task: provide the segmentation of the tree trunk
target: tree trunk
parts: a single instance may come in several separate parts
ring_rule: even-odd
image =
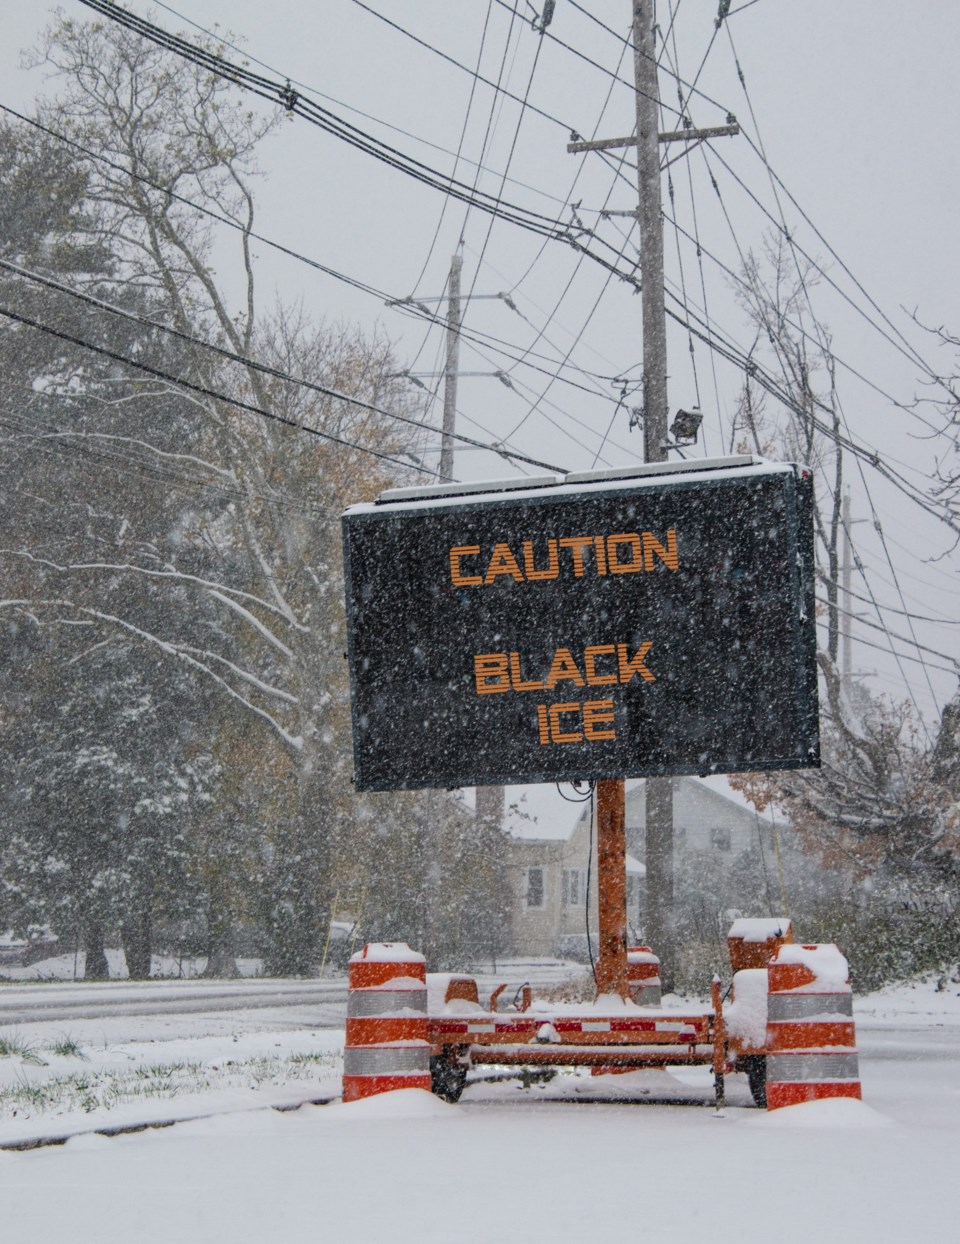
[[[104,946],[104,933],[103,926],[98,923],[91,923],[84,928],[83,941],[85,952],[85,959],[84,980],[103,981],[109,979],[109,969]]]
[[[208,915],[208,960],[202,976],[209,978],[234,978],[239,975],[234,950],[233,928],[229,918],[225,913],[211,911]]]
[[[152,963],[152,914],[148,909],[124,922],[121,931],[121,938],[130,979],[139,980],[150,979]]]

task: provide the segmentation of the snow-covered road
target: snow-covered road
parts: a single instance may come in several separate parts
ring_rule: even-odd
[[[343,1023],[348,992],[346,977],[298,980],[248,977],[230,981],[199,979],[164,979],[144,981],[113,980],[101,983],[54,980],[26,981],[0,979],[0,1032],[13,1025],[58,1024],[68,1026],[88,1020],[215,1014],[262,1009],[293,1008],[292,1026],[337,1026]],[[567,981],[583,969],[560,960],[508,960],[501,970],[477,973],[478,984],[485,997],[501,982],[528,983],[539,989]],[[310,1009],[313,1017],[304,1021],[303,1010]],[[67,970],[58,960],[45,961]],[[42,974],[44,962],[35,967]]]
[[[192,1102],[216,1113],[211,1117],[123,1137],[78,1136],[62,1147],[0,1154],[0,1194],[4,1194],[4,1239],[137,1244],[331,1241],[340,1244],[498,1241],[707,1238],[720,1244],[877,1244],[957,1237],[956,1172],[960,1163],[960,984],[940,990],[930,981],[859,1000],[857,1014],[864,1102],[826,1101],[768,1114],[754,1109],[735,1076],[727,1113],[718,1119],[710,1106],[650,1104],[659,1095],[709,1099],[707,1074],[694,1069],[679,1083],[659,1072],[604,1078],[609,1084],[574,1075],[527,1091],[512,1083],[471,1086],[456,1107],[416,1092],[289,1111],[238,1108],[252,1103],[223,1088]],[[151,1042],[155,1058],[220,1062],[232,1047],[235,1059],[312,1044],[319,1060],[301,1083],[274,1087],[260,1100],[337,1090],[336,1032],[286,1030],[225,1037],[189,1035]],[[157,1107],[157,1101],[123,1107],[117,1117]],[[101,1051],[98,1057],[133,1058],[128,1047]],[[176,1097],[169,1105],[183,1111],[192,1103]],[[193,1031],[199,1016],[175,1021]]]
[[[339,1244],[552,1240],[706,1238],[725,1244],[809,1244],[814,1241],[860,1244],[956,1238],[955,1185],[960,1134],[958,1061],[888,1059],[864,1064],[865,1103],[821,1102],[772,1114],[735,1106],[718,1119],[708,1107],[567,1103],[507,1086],[478,1090],[453,1107],[416,1091],[345,1105],[222,1116],[122,1138],[82,1137],[59,1149],[0,1155],[6,1239],[138,1244],[334,1241]]]
[[[348,997],[345,979],[291,981],[254,979],[231,982],[199,980],[189,981],[165,980],[136,982],[6,985],[0,989],[0,1026],[107,1018],[186,1014],[294,1006],[339,1006],[341,1013]]]

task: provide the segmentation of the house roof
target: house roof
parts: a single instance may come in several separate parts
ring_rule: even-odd
[[[572,788],[562,795],[555,785],[507,787],[507,809],[504,828],[512,839],[527,842],[568,842],[577,824],[588,811],[589,801],[577,801]],[[756,814],[754,807],[740,792],[731,787],[725,775],[713,775],[703,778],[681,777],[674,780],[679,784],[690,784],[707,790],[714,797],[725,801],[753,818]],[[645,787],[644,780],[630,780],[626,785],[628,824],[636,825],[643,814]],[[786,821],[778,814],[775,819],[782,825]],[[763,816],[768,821],[771,814],[768,808]]]

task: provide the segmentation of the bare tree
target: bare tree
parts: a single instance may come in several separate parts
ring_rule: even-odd
[[[83,212],[72,223],[77,243],[110,257],[99,271],[76,270],[72,288],[97,295],[101,305],[82,311],[93,344],[138,339],[139,356],[192,383],[193,391],[114,365],[94,368],[95,357],[72,348],[26,385],[48,401],[25,435],[35,453],[43,444],[151,477],[155,501],[143,507],[134,488],[100,495],[100,506],[54,545],[25,540],[2,549],[2,558],[16,587],[0,604],[2,611],[86,636],[88,646],[134,642],[149,661],[171,662],[220,693],[287,758],[289,819],[299,846],[288,855],[287,880],[299,895],[310,893],[309,912],[297,914],[306,948],[325,926],[333,854],[350,818],[341,791],[349,788],[348,712],[338,515],[345,501],[366,499],[398,473],[384,461],[414,444],[382,410],[407,410],[388,342],[336,327],[315,327],[291,311],[259,312],[253,251],[255,149],[281,123],[277,115],[260,118],[234,103],[228,84],[196,65],[185,64],[115,25],[59,20],[48,33],[38,59],[55,71],[59,93],[40,109],[46,125],[103,157],[84,165]],[[235,300],[212,273],[212,219],[185,200],[228,222],[221,234],[234,243]],[[244,413],[218,393],[280,416],[307,431]],[[24,298],[42,272],[36,264],[10,278]],[[251,364],[251,356],[314,384],[307,389]],[[66,314],[72,298],[61,292],[47,314]],[[203,340],[231,353],[233,362],[203,346]],[[85,501],[67,497],[79,517]]]
[[[837,661],[840,631],[838,595],[844,459],[841,444],[841,414],[837,396],[835,363],[828,329],[813,318],[808,294],[817,281],[812,263],[798,270],[787,239],[780,235],[767,242],[762,259],[749,254],[736,293],[757,333],[749,358],[757,351],[770,355],[784,401],[778,401],[776,416],[748,370],[736,421],[745,431],[743,447],[801,462],[813,468],[817,479],[815,519],[819,556],[819,573],[827,602],[828,653],[832,661]],[[818,430],[826,419],[832,436]]]

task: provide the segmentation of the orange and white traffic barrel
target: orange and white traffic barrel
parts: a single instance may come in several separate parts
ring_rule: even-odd
[[[639,1006],[659,1006],[661,1002],[660,960],[648,945],[627,948],[627,966],[628,986],[632,1000]]]
[[[347,1102],[397,1089],[420,1088],[429,1091],[431,1087],[425,959],[405,943],[373,943],[365,946],[350,959],[343,1080],[343,1100]]]
[[[766,1042],[766,1097],[768,1109],[833,1097],[861,1098],[861,1090],[852,1007],[852,998],[847,961],[834,944],[807,945],[782,944],[768,965],[768,1004]]]

